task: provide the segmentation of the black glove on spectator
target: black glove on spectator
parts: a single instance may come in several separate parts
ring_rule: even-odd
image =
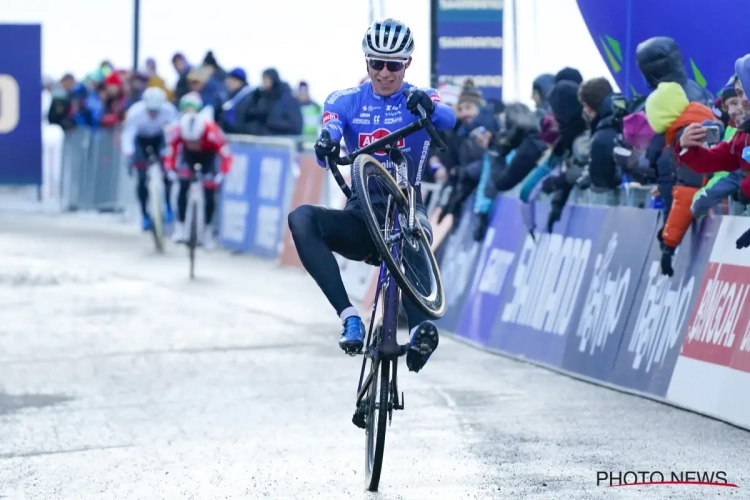
[[[560,220],[561,216],[562,208],[553,208],[550,213],[548,217],[547,226],[547,232],[551,234],[554,224]]]
[[[546,194],[550,194],[566,187],[567,182],[564,175],[558,175],[554,176],[549,176],[543,181],[542,186],[542,192]]]
[[[661,270],[663,274],[669,277],[672,277],[674,273],[674,270],[672,266],[672,261],[674,254],[674,249],[670,247],[664,247],[661,258]]]
[[[749,198],[743,193],[741,189],[738,189],[736,193],[736,198],[737,202],[742,203],[740,204],[746,205],[750,204],[750,198]]]
[[[326,158],[338,158],[340,151],[340,146],[338,142],[334,141],[327,130],[323,130],[320,137],[316,142],[314,147],[316,156],[319,160],[325,162]]]
[[[415,115],[420,116],[416,106],[421,105],[427,114],[431,114],[435,108],[435,104],[427,93],[418,89],[412,90],[405,90],[404,93],[407,97],[406,108]]]
[[[750,246],[750,229],[749,229],[741,235],[736,241],[736,248],[739,249],[745,248],[749,246]]]
[[[481,213],[477,215],[477,219],[476,224],[473,235],[475,241],[479,242],[483,241],[486,234],[489,223],[489,214]]]

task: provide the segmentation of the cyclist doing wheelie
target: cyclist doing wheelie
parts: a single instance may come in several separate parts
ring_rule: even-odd
[[[150,230],[153,223],[147,209],[148,203],[147,175],[149,163],[149,149],[157,158],[161,159],[165,144],[165,127],[177,121],[179,114],[174,105],[168,102],[165,92],[159,88],[148,88],[144,92],[141,100],[133,104],[128,111],[121,139],[122,152],[128,159],[129,166],[135,169],[138,177],[137,186],[137,194],[142,214],[142,227],[144,231]],[[171,184],[169,178],[165,175],[166,220],[169,224],[173,219],[173,213],[169,196]]]
[[[342,137],[348,151],[354,151],[398,129],[418,120],[418,104],[428,113],[435,128],[449,130],[455,126],[456,118],[451,107],[442,103],[435,89],[418,90],[404,81],[405,71],[411,64],[414,42],[411,31],[405,24],[392,18],[372,23],[365,33],[362,46],[370,79],[359,86],[332,93],[325,102],[321,136],[315,144],[315,151],[320,165],[325,166],[326,158],[339,156]],[[333,252],[352,260],[366,261],[378,258],[378,253],[369,233],[356,196],[351,197],[342,211],[315,205],[302,205],[289,214],[288,222],[300,260],[326,296],[344,324],[339,345],[346,353],[358,353],[363,347],[365,328],[360,316],[349,299]],[[439,343],[437,328],[415,305],[405,298],[403,302],[411,333],[406,363],[411,371],[419,372]],[[427,159],[431,140],[427,131],[421,130],[396,144],[407,161],[409,182],[416,187],[418,219],[431,241],[431,232],[419,187]],[[419,276],[427,264],[420,256],[413,260],[411,269]],[[388,169],[393,166],[384,151],[372,155]]]
[[[201,237],[204,248],[212,249],[215,245],[211,223],[215,210],[215,191],[230,169],[232,157],[224,135],[216,123],[205,113],[201,113],[202,103],[200,96],[192,92],[181,98],[180,107],[182,114],[179,124],[170,132],[165,165],[173,178],[179,178],[178,211],[178,220],[172,237],[174,241],[180,243],[186,241],[185,221],[192,170],[197,163],[201,166],[202,173],[212,179],[204,182],[205,204],[205,233]],[[221,162],[219,172],[216,172],[216,158],[218,154]]]

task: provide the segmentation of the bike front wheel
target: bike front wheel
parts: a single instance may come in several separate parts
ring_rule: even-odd
[[[197,204],[193,203],[191,207],[191,219],[189,231],[188,244],[190,267],[190,278],[195,278],[195,258],[196,248],[198,244],[198,209]]]
[[[408,234],[406,228],[406,218],[409,212],[408,201],[389,172],[376,160],[368,155],[362,155],[357,158],[352,166],[352,188],[359,200],[367,227],[380,256],[402,292],[425,314],[434,319],[442,317],[446,308],[442,281],[437,262],[431,249],[429,241],[418,220],[415,233]],[[392,240],[391,235],[396,218],[398,216],[402,234],[400,242]],[[392,252],[394,245],[402,243],[400,252]],[[383,203],[390,199],[390,203]]]
[[[161,253],[164,251],[164,237],[162,213],[161,206],[163,194],[156,184],[156,180],[151,180],[149,194],[151,208],[152,230],[157,251]],[[151,174],[153,176],[153,168]]]
[[[368,491],[377,491],[381,475],[384,452],[385,440],[389,411],[389,390],[390,384],[389,375],[390,361],[386,360],[382,362],[378,360],[373,363],[372,368],[373,372],[367,395],[366,436],[366,486]]]

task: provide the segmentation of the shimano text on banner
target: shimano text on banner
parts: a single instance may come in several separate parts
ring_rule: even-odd
[[[482,91],[485,98],[502,99],[503,39],[503,0],[439,0],[437,16],[437,74],[439,83],[447,82],[461,87],[468,78]]]

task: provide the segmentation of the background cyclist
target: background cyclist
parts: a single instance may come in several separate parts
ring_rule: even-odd
[[[205,249],[211,249],[215,247],[212,224],[215,208],[215,192],[230,168],[232,157],[223,133],[218,126],[206,113],[202,112],[202,100],[197,93],[192,92],[185,95],[180,101],[181,118],[178,126],[174,128],[170,135],[165,165],[173,178],[179,178],[178,209],[178,220],[172,237],[175,242],[183,242],[187,239],[184,224],[186,216],[189,189],[191,181],[191,172],[195,164],[201,164],[202,173],[209,177],[204,183],[205,205],[205,234],[199,236]],[[221,163],[218,174],[216,170],[217,154],[220,158]]]
[[[140,204],[142,215],[142,230],[150,230],[152,226],[152,221],[148,212],[148,190],[146,184],[146,180],[149,156],[148,149],[161,160],[165,146],[165,128],[179,119],[179,114],[175,106],[168,101],[165,92],[159,88],[150,88],[145,90],[140,101],[133,104],[128,111],[121,140],[121,146],[123,153],[128,159],[129,167],[134,168],[138,175],[137,188],[137,196]],[[170,198],[171,182],[165,174],[165,200],[167,209],[165,215],[167,222],[171,223],[174,219]]]
[[[416,109],[419,104],[431,115],[432,123],[439,129],[453,129],[456,119],[451,107],[441,103],[435,89],[419,90],[404,81],[405,71],[410,65],[414,48],[413,32],[404,24],[392,18],[372,23],[361,42],[370,79],[357,87],[332,93],[325,102],[321,137],[314,146],[320,165],[325,165],[325,157],[339,157],[339,142],[343,137],[348,151],[353,151],[392,131],[417,121]],[[352,260],[364,260],[378,256],[356,198],[352,196],[344,210],[334,210],[320,206],[304,205],[291,212],[288,221],[301,262],[322,290],[342,321],[344,327],[338,344],[346,352],[358,352],[363,346],[365,329],[359,314],[350,302],[333,252]],[[404,300],[410,331],[410,347],[407,353],[407,365],[411,371],[420,371],[439,342],[437,329],[416,306]],[[428,133],[423,130],[408,137],[398,145],[408,162],[409,180],[417,189],[419,219],[431,240],[431,232],[422,202],[419,186],[429,150],[430,140]],[[420,255],[412,263],[414,267],[426,268],[427,264]],[[391,163],[384,154],[375,154],[385,167]],[[407,98],[403,91],[413,89]]]

